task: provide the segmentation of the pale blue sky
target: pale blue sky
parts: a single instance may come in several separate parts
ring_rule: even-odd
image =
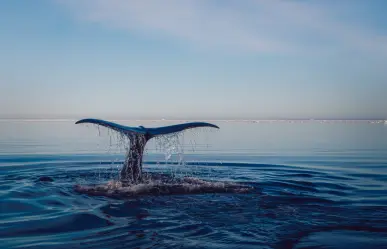
[[[0,117],[84,117],[107,118],[320,118],[387,118],[387,17],[385,13],[387,1],[383,0],[302,0],[108,0],[1,0],[0,8]]]

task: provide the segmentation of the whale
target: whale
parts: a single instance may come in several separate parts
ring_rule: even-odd
[[[126,126],[105,120],[92,118],[77,120],[75,124],[83,124],[87,123],[94,124],[109,128],[126,136],[129,138],[130,144],[129,148],[126,154],[123,166],[120,172],[120,181],[126,185],[142,183],[143,177],[142,167],[143,161],[143,155],[146,144],[149,140],[158,136],[176,133],[189,129],[204,127],[208,127],[217,129],[221,129],[216,125],[205,122],[191,122],[167,126],[152,128],[147,128],[143,126],[135,127]]]

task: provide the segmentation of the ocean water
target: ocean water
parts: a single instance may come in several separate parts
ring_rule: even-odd
[[[220,126],[220,130],[201,130],[189,131],[177,140],[155,141],[148,144],[144,162],[144,171],[148,172],[170,174],[176,177],[189,176],[214,181],[229,181],[246,184],[255,188],[253,192],[237,194],[218,194],[152,195],[127,198],[112,198],[82,194],[73,190],[76,184],[104,183],[116,179],[123,159],[125,151],[118,137],[101,128],[90,125],[75,125],[73,121],[4,121],[0,122],[0,248],[299,248],[387,248],[387,126],[383,124],[357,123],[282,123],[212,122]],[[141,125],[155,127],[171,123],[123,121],[119,123],[135,126]],[[54,181],[41,181],[47,176]]]

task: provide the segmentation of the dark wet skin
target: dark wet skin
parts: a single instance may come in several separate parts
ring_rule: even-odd
[[[141,135],[132,135],[130,137],[131,145],[129,150],[127,153],[125,161],[122,169],[120,173],[120,179],[122,183],[127,184],[136,184],[142,182],[143,178],[142,177],[142,161],[144,149],[147,141],[148,141],[147,136]]]
[[[126,158],[122,169],[120,173],[120,180],[123,185],[128,185],[141,183],[143,182],[142,161],[144,150],[147,142],[152,138],[158,136],[180,132],[184,130],[200,127],[210,127],[219,129],[219,127],[210,123],[200,122],[194,122],[188,123],[155,128],[146,128],[142,126],[138,127],[130,127],[103,120],[95,119],[83,119],[76,122],[76,124],[89,123],[100,125],[109,128],[127,136],[130,140],[130,147],[126,155]]]
[[[119,181],[111,181],[104,185],[90,186],[75,186],[76,192],[85,193],[91,195],[101,195],[113,197],[117,197],[147,195],[159,195],[209,193],[245,193],[251,191],[250,187],[245,186],[232,183],[204,181],[196,178],[189,177],[185,177],[181,179],[176,179],[172,176],[145,174],[142,171],[143,154],[147,142],[154,137],[180,132],[184,130],[200,127],[206,127],[219,128],[218,126],[203,122],[195,122],[168,126],[156,128],[134,127],[125,126],[102,120],[94,119],[84,119],[76,122],[77,124],[82,123],[90,123],[100,125],[114,130],[128,137],[130,141],[130,147],[127,153],[120,175]]]

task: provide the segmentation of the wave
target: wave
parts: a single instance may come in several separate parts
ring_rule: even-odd
[[[201,160],[197,161],[188,161],[183,165],[173,162],[147,160],[144,165],[148,181],[138,185],[122,185],[117,179],[121,161],[113,161],[108,158],[96,158],[90,155],[85,157],[71,156],[56,156],[20,158],[0,157],[4,166],[0,167],[0,242],[3,248],[156,248],[237,248],[309,248],[317,247],[344,248],[354,241],[365,248],[382,248],[386,245],[387,229],[387,199],[382,195],[387,186],[383,175],[362,170],[348,170],[348,166],[335,168],[311,165],[300,165]],[[54,181],[39,181],[42,176],[50,177]],[[18,166],[9,165],[19,160]]]

